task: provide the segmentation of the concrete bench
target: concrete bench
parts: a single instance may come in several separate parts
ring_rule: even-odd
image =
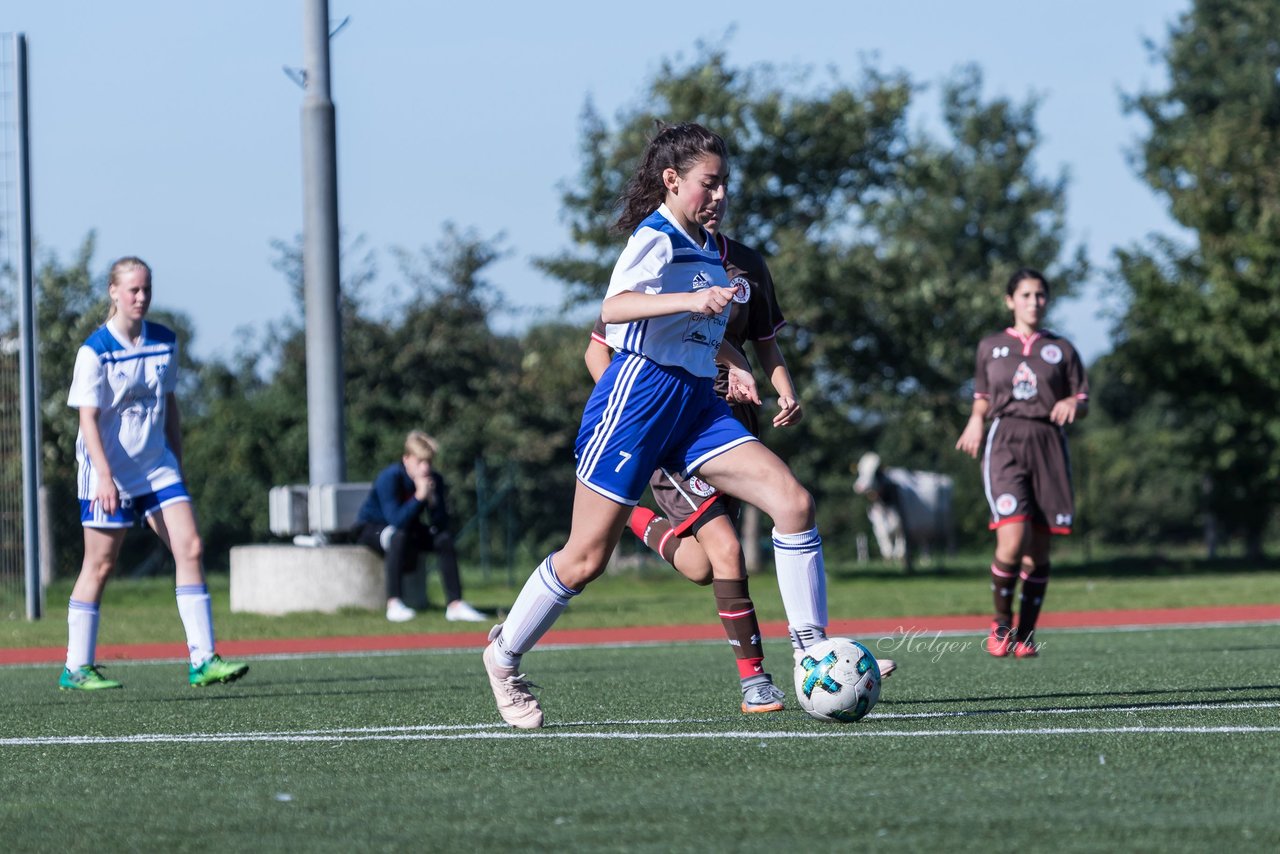
[[[294,538],[292,543],[232,547],[230,557],[230,602],[232,611],[273,615],[300,612],[333,613],[345,607],[382,611],[386,604],[384,570],[381,556],[365,546],[330,544],[329,535],[349,532],[354,526],[359,508],[372,485],[368,483],[347,483],[312,486],[294,485],[272,488],[269,497],[270,530],[278,536]],[[426,608],[426,562],[404,578],[403,598],[410,607]]]

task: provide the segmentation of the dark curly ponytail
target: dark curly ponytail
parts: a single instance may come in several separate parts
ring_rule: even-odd
[[[616,231],[629,234],[665,200],[666,190],[663,180],[663,172],[670,167],[682,176],[704,156],[714,153],[727,161],[728,155],[726,143],[719,135],[696,123],[683,123],[672,125],[660,123],[658,133],[649,144],[639,167],[630,180],[619,201],[621,212],[614,226]]]

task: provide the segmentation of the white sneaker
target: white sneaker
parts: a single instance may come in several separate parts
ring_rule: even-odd
[[[445,617],[447,621],[483,622],[492,618],[480,612],[463,600],[458,600],[447,605]]]
[[[394,622],[404,622],[413,619],[416,615],[416,611],[404,604],[403,600],[397,599],[390,599],[387,604],[386,615],[387,620]]]
[[[517,673],[516,668],[500,666],[495,657],[495,639],[501,631],[501,624],[497,624],[489,633],[490,644],[485,648],[482,657],[498,710],[503,718],[509,725],[523,729],[541,728],[543,721],[543,713],[537,699],[530,690],[533,686],[524,675]]]

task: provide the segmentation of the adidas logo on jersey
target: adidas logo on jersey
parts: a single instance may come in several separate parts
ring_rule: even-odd
[[[692,280],[692,289],[696,291],[710,286],[711,282],[710,278],[702,271],[696,273]]]

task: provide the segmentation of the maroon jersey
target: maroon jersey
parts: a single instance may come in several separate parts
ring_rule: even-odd
[[[1047,420],[1055,403],[1068,397],[1088,400],[1088,383],[1084,367],[1073,345],[1064,338],[1046,329],[1023,338],[1013,327],[982,339],[977,349],[974,397],[990,399],[989,418],[1008,417]]]
[[[757,251],[717,233],[715,240],[720,251],[721,260],[730,281],[730,286],[736,289],[723,340],[745,357],[744,342],[771,340],[786,322],[776,299],[773,280],[764,259]],[[721,365],[715,387],[718,396],[726,397],[728,388],[728,370]]]

